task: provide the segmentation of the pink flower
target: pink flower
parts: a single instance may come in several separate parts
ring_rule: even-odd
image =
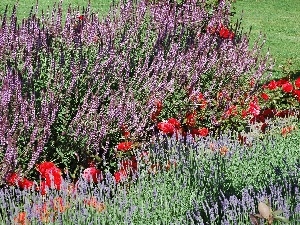
[[[255,116],[259,115],[260,111],[260,108],[257,102],[257,99],[254,99],[256,100],[250,102],[248,110],[249,112],[250,113]]]

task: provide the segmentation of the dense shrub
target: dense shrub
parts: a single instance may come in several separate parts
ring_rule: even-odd
[[[252,50],[248,50],[248,38],[236,29],[231,31],[229,22],[230,12],[230,3],[221,0],[212,11],[207,9],[206,1],[189,0],[176,4],[169,1],[164,1],[153,4],[143,0],[137,2],[125,1],[116,6],[107,17],[101,20],[88,8],[80,12],[69,8],[66,18],[62,18],[62,10],[61,5],[53,9],[52,13],[44,14],[39,18],[33,13],[19,25],[14,11],[10,18],[4,13],[0,33],[0,94],[1,98],[0,113],[1,168],[6,168],[1,171],[0,177],[4,178],[9,172],[17,170],[27,176],[36,177],[37,173],[32,170],[36,162],[43,160],[54,161],[59,167],[66,168],[74,178],[78,175],[78,171],[87,165],[90,159],[95,160],[100,169],[112,172],[116,170],[118,160],[115,154],[115,146],[123,140],[120,126],[127,125],[131,140],[135,143],[149,142],[150,138],[157,133],[156,124],[149,119],[155,108],[155,100],[162,100],[163,110],[157,120],[175,117],[183,122],[186,110],[195,110],[199,107],[189,101],[189,95],[202,93],[208,105],[199,113],[197,125],[207,127],[217,135],[224,129],[239,129],[247,124],[242,118],[234,121],[220,119],[230,106],[243,102],[245,106],[251,101],[251,97],[260,91],[260,82],[266,78],[266,72],[270,67],[268,56],[261,57],[260,52],[261,46],[257,44]]]

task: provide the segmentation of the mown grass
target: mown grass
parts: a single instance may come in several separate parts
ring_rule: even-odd
[[[233,19],[235,22],[242,14],[242,26],[245,31],[249,31],[250,27],[252,28],[250,35],[250,45],[252,45],[255,39],[261,34],[265,35],[266,41],[264,49],[266,53],[269,47],[270,53],[275,60],[274,75],[277,79],[285,75],[282,71],[283,66],[286,66],[291,63],[289,70],[294,71],[300,71],[300,13],[300,5],[298,0],[236,0],[232,5],[234,8],[236,13]]]
[[[31,0],[22,0],[18,2],[17,15],[19,22],[24,18],[27,18],[29,14],[32,7],[35,8],[36,2],[37,1]],[[110,4],[114,1],[112,0],[91,0],[90,3],[91,8],[100,15],[105,15],[109,12],[110,6]],[[87,6],[89,1],[85,0],[86,1],[76,0],[63,0],[62,4],[63,8],[63,14],[64,16],[70,4],[73,8],[78,8],[79,6],[79,10],[82,11],[82,7],[86,7]],[[42,11],[46,12],[48,8],[49,7],[52,11],[52,7],[56,2],[56,4],[60,2],[59,0],[46,0],[41,1],[38,1],[38,15],[40,15]],[[1,16],[4,12],[7,5],[8,7],[8,14],[9,16],[12,11],[12,9],[15,4],[15,1],[7,0],[2,0],[0,6],[0,14]]]

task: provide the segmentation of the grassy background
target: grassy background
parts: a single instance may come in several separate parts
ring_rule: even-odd
[[[272,56],[276,61],[274,69],[274,76],[279,77],[283,76],[281,67],[290,61],[292,63],[291,70],[300,72],[300,12],[300,4],[299,0],[237,0],[233,5],[236,12],[234,19],[240,18],[243,12],[242,26],[247,33],[252,26],[252,30],[250,36],[250,42],[252,46],[254,40],[259,36],[260,32],[266,36],[266,42],[264,50],[266,52],[269,47]]]

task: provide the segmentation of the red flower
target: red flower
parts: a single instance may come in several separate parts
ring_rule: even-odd
[[[196,123],[196,118],[195,120],[196,112],[194,111],[190,113],[188,113],[187,112],[186,117],[187,121],[186,124],[191,127],[194,127]]]
[[[295,90],[294,89],[293,94],[297,99],[300,103],[300,90]]]
[[[298,88],[300,88],[300,77],[298,77],[295,81],[295,86]]]
[[[225,119],[231,116],[232,115],[233,116],[237,115],[236,106],[233,106],[229,107],[229,108],[224,114],[222,118]]]
[[[22,189],[30,189],[33,185],[34,184],[33,181],[31,181],[25,178],[23,178],[19,183],[18,181],[18,186]]]
[[[128,151],[131,147],[132,149],[132,142],[129,142],[125,141],[127,142],[122,142],[118,144],[117,149],[118,150],[124,152]]]
[[[96,183],[98,182],[98,178],[99,176],[101,181],[103,179],[102,172],[94,167],[89,167],[84,170],[82,175],[83,179],[87,182],[91,182],[92,181]]]
[[[228,39],[233,39],[235,35],[234,34],[233,32],[232,32],[228,29],[222,25],[221,24],[220,32],[219,30],[219,35],[221,38]]]
[[[126,129],[125,125],[121,125],[120,127],[121,129],[122,135],[127,138],[130,134],[130,132]]]
[[[55,169],[50,169],[48,170],[47,170],[45,174],[45,178],[46,184],[48,187],[55,188],[58,190],[60,190],[62,182],[63,179],[59,170]]]
[[[47,189],[50,187],[46,184],[46,181],[41,181],[40,186],[38,189],[40,191],[41,195],[45,195],[47,193]]]
[[[122,180],[127,177],[127,175],[126,170],[122,169],[120,170],[116,172],[115,171],[114,177],[116,181],[116,183],[118,183]]]
[[[276,81],[276,83],[277,87],[279,87],[287,83],[289,83],[289,81],[287,79],[283,78]]]
[[[45,174],[47,170],[55,168],[55,169],[59,170],[53,162],[44,162],[42,163],[37,166],[37,170],[39,171],[43,178],[44,176],[45,178]]]
[[[157,111],[159,111],[159,113],[162,109],[162,102],[159,100],[155,100],[156,108],[157,106]]]
[[[32,182],[34,181],[31,181],[25,178],[20,177],[18,174],[14,173],[10,174],[8,178],[6,180],[9,185],[16,185],[20,187],[22,189],[28,189],[32,187],[34,183]]]
[[[275,90],[277,87],[277,82],[273,80],[267,85],[269,86],[267,86],[269,90]]]
[[[288,110],[283,110],[276,113],[275,116],[278,117],[284,118],[285,117],[294,115],[294,113],[290,110],[286,109]]]
[[[79,20],[83,20],[85,18],[83,17],[85,16],[81,15],[77,17]]]
[[[266,130],[266,128],[269,126],[265,123],[263,123],[261,126],[261,130],[264,134]]]
[[[269,98],[269,97],[266,93],[262,93],[261,96],[264,100],[268,100]]]
[[[273,118],[276,112],[276,110],[274,109],[266,109],[262,111],[261,114],[263,116],[266,118]]]
[[[282,90],[287,93],[289,93],[293,91],[293,85],[289,82],[286,83],[282,85]]]
[[[250,118],[250,123],[252,123],[252,124],[256,122],[260,122],[264,123],[265,121],[265,119],[263,115],[256,115],[258,116],[254,116],[251,120]]]
[[[242,110],[241,117],[242,115],[242,119],[243,118],[247,117],[248,114],[247,110]]]
[[[130,171],[134,173],[137,171],[137,161],[134,155],[131,159],[127,159],[122,161],[121,164],[121,169],[126,171]]]
[[[190,132],[191,132],[192,136],[195,137],[195,135],[199,135],[203,137],[207,136],[209,132],[208,128],[202,128],[198,129],[192,128]]]
[[[159,122],[157,126],[159,130],[160,130],[164,133],[168,135],[173,135],[174,131],[175,128],[173,124],[166,122]]]
[[[181,125],[180,126],[180,122],[176,119],[174,118],[170,118],[170,120],[169,118],[167,122],[171,124],[177,129],[179,129]]]

